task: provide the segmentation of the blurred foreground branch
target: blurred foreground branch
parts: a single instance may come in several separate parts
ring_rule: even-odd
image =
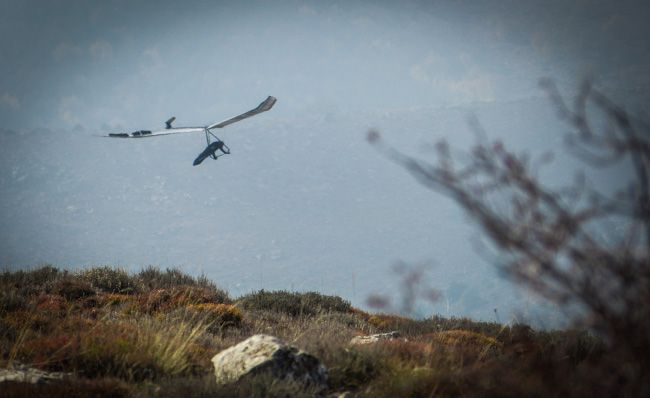
[[[650,349],[650,211],[650,127],[644,122],[631,118],[626,111],[611,102],[587,82],[582,87],[571,106],[567,106],[552,81],[544,80],[540,84],[552,101],[559,117],[572,128],[567,142],[572,153],[588,167],[604,168],[628,161],[630,165],[630,185],[608,193],[590,186],[583,175],[577,175],[572,186],[551,190],[538,180],[535,171],[537,167],[552,160],[552,154],[544,154],[533,163],[527,156],[509,151],[502,142],[483,142],[476,144],[467,158],[452,156],[446,140],[436,143],[436,159],[432,162],[422,161],[406,155],[385,143],[376,131],[368,132],[368,141],[390,159],[403,167],[424,186],[449,197],[464,209],[479,225],[488,240],[498,248],[503,256],[498,266],[506,275],[550,300],[564,304],[578,304],[584,309],[586,325],[607,338],[611,345],[627,357],[646,365],[650,363],[645,353]],[[626,220],[619,239],[602,239],[598,223],[613,217]],[[604,121],[605,129],[597,132],[589,121],[596,117]]]

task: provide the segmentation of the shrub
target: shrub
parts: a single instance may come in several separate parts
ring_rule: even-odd
[[[224,304],[204,303],[202,304],[191,304],[187,307],[190,311],[194,311],[201,317],[202,321],[208,325],[208,331],[214,333],[219,332],[222,328],[233,327],[240,327],[244,317],[240,310],[232,305]]]
[[[458,346],[465,348],[472,347],[487,351],[498,352],[503,348],[503,344],[495,339],[476,332],[461,330],[453,330],[449,331],[437,332],[426,335],[420,337],[420,340],[431,341],[431,340],[441,342],[447,345]]]
[[[329,382],[330,388],[336,391],[357,390],[381,376],[383,371],[387,370],[386,363],[388,359],[387,355],[383,354],[372,347],[340,347],[333,350],[329,356],[324,359],[329,375]]]
[[[355,396],[382,397],[407,396],[439,396],[439,390],[435,395],[437,384],[449,381],[452,362],[433,346],[425,342],[395,341],[386,340],[371,344],[342,347],[332,351],[324,360],[329,372],[330,380],[330,387],[335,391],[356,391]]]
[[[293,316],[308,316],[334,312],[346,313],[351,312],[351,304],[347,301],[337,296],[327,296],[316,292],[298,293],[294,293],[286,291],[275,291],[269,292],[263,290],[244,296],[238,300],[237,305],[246,310],[261,310],[281,312]]]
[[[68,301],[82,299],[90,296],[94,296],[96,293],[92,286],[90,282],[84,280],[74,279],[65,279],[56,283],[53,287],[53,292],[63,297]]]
[[[228,303],[232,301],[226,292],[220,289],[211,281],[202,275],[198,279],[184,273],[178,269],[174,268],[171,269],[167,268],[165,272],[153,266],[149,266],[141,271],[135,276],[139,283],[144,289],[149,290],[170,289],[182,286],[189,286],[212,292],[218,302]]]
[[[404,324],[414,321],[408,318],[394,315],[384,314],[380,314],[371,315],[367,322],[368,324],[376,328],[381,332],[386,332],[390,331],[403,329]]]
[[[118,294],[104,294],[99,297],[99,302],[101,306],[115,307],[120,305],[126,302],[134,300],[132,295]]]
[[[195,279],[189,275],[184,274],[179,270],[175,268],[171,269],[167,268],[165,272],[162,272],[158,267],[149,266],[141,271],[137,274],[137,277],[144,287],[149,290],[160,289],[165,289],[180,285],[188,285],[190,286],[195,285]]]
[[[61,271],[57,268],[50,265],[44,265],[34,270],[22,273],[20,272],[17,274],[21,276],[25,284],[33,285],[38,286],[44,286],[50,284],[63,277],[67,275],[67,271]]]
[[[128,273],[126,270],[109,266],[104,266],[100,267],[95,267],[81,271],[76,275],[82,280],[87,281],[94,287],[105,293],[132,293],[137,287],[133,278]]]
[[[477,322],[473,321],[469,318],[444,318],[439,316],[435,316],[423,319],[416,319],[388,314],[378,313],[367,316],[367,324],[375,328],[377,332],[382,332],[399,331],[402,336],[411,339],[426,334],[439,331],[463,329],[495,336],[503,329],[501,325],[485,322]]]
[[[57,268],[50,265],[44,265],[32,270],[27,271],[21,270],[14,272],[6,270],[0,275],[0,288],[6,291],[17,291],[24,295],[50,293],[52,285],[59,280],[67,277],[68,271],[61,271]]]
[[[35,305],[37,310],[47,313],[63,315],[68,309],[68,304],[62,296],[54,294],[42,294],[44,295],[33,296],[30,301]]]
[[[189,275],[185,274],[177,268],[167,268],[165,272],[162,271],[158,268],[153,266],[149,266],[141,271],[137,274],[137,277],[144,287],[151,290],[158,289],[171,288],[175,286],[184,285],[195,286],[196,282],[195,278]]]
[[[22,336],[20,335],[28,331],[31,331],[43,333],[47,333],[52,330],[55,324],[60,323],[59,319],[54,318],[49,314],[43,311],[33,311],[21,309],[4,314],[0,320],[5,328],[3,337],[11,341],[14,341]]]
[[[127,313],[142,313],[146,314],[165,313],[177,308],[193,304],[199,304],[212,303],[216,304],[223,303],[224,297],[220,292],[215,292],[207,289],[185,285],[182,285],[167,289],[160,289],[148,292],[140,293],[137,298],[126,310]]]

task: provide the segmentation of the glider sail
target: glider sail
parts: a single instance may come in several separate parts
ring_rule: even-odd
[[[228,125],[258,114],[267,111],[271,109],[275,103],[277,101],[275,97],[269,96],[266,100],[261,103],[258,107],[245,113],[212,125],[207,127],[208,131],[215,128],[222,128]]]
[[[176,128],[172,127],[172,123],[176,120],[174,116],[165,122],[166,126],[165,130],[155,131],[141,130],[131,133],[112,133],[104,137],[119,138],[142,138],[151,137],[174,134],[197,132],[207,132],[210,130],[217,128],[222,128],[231,124],[261,113],[270,110],[277,101],[276,97],[270,96],[258,106],[258,107],[242,114],[209,126],[195,127],[184,127]]]
[[[164,130],[154,132],[150,131],[142,130],[131,133],[111,133],[106,137],[123,138],[142,138],[158,136],[174,134],[196,132],[202,132],[206,129],[203,127],[187,127],[185,128],[171,128]]]

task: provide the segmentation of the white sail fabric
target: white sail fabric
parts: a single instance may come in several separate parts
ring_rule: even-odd
[[[171,128],[171,123],[176,119],[174,118],[169,119],[166,123],[168,127],[167,129],[153,132],[146,130],[142,130],[131,133],[113,133],[103,137],[120,138],[143,138],[175,134],[197,132],[206,132],[215,128],[220,128],[266,111],[270,110],[277,100],[275,97],[269,96],[266,100],[261,103],[258,107],[240,115],[206,127],[191,127]]]
[[[258,114],[267,111],[271,109],[277,100],[275,97],[269,96],[266,100],[261,103],[258,107],[245,113],[212,125],[207,127],[208,131],[215,128],[221,128],[244,119]]]

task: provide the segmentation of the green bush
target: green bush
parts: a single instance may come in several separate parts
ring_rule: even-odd
[[[192,276],[185,274],[181,271],[175,268],[167,268],[165,272],[163,272],[159,269],[150,265],[141,271],[136,275],[141,284],[148,290],[170,288],[175,286],[184,285],[195,286],[197,281]]]
[[[351,303],[337,296],[327,296],[316,292],[298,293],[294,293],[286,291],[275,291],[269,292],[262,290],[261,291],[247,295],[239,299],[237,303],[243,310],[258,310],[279,312],[288,314],[295,317],[300,316],[315,315],[334,312],[347,313],[352,311]]]
[[[50,284],[54,282],[63,276],[67,275],[67,271],[61,271],[57,268],[53,266],[49,265],[44,265],[34,270],[25,272],[24,274],[24,283],[31,285],[42,286]],[[21,273],[19,270],[19,275]]]
[[[180,286],[189,286],[211,291],[214,295],[220,297],[214,302],[229,303],[232,301],[227,292],[220,289],[203,275],[197,278],[187,274],[176,268],[167,268],[164,272],[159,269],[152,266],[148,266],[140,271],[135,277],[143,290],[169,289]]]
[[[141,284],[147,289],[151,290],[156,289],[173,288],[171,287],[182,285],[196,286],[197,282],[195,278],[189,275],[185,274],[177,268],[167,268],[164,272],[157,268],[152,266],[148,266],[142,270],[136,275]]]
[[[108,266],[103,266],[101,267],[95,267],[81,271],[77,274],[80,279],[90,282],[92,286],[106,293],[131,293],[135,290],[136,286],[134,279],[125,269]]]
[[[50,293],[54,283],[68,276],[68,271],[61,271],[57,268],[50,265],[44,265],[32,270],[20,270],[13,272],[6,270],[0,275],[0,288],[4,291],[16,291],[24,295]]]

